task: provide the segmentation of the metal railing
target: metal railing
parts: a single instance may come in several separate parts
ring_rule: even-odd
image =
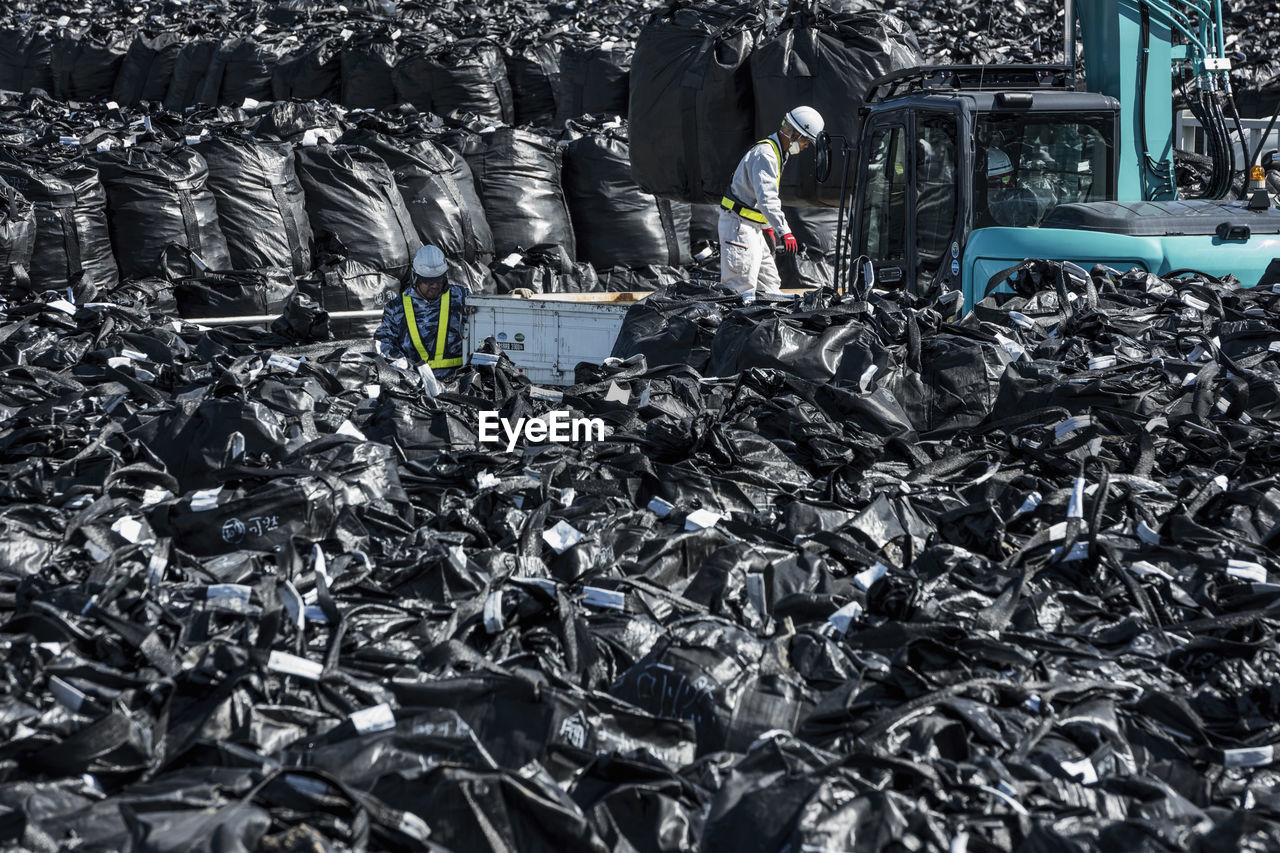
[[[1175,115],[1175,137],[1177,148],[1201,154],[1205,154],[1205,136],[1200,124],[1188,110],[1180,110]],[[1248,151],[1244,152],[1241,147],[1239,137],[1235,130],[1234,121],[1227,121],[1232,131],[1231,137],[1235,149],[1237,169],[1243,170],[1247,164],[1247,160],[1256,151],[1270,118],[1248,118],[1240,120],[1246,135]],[[1280,149],[1280,123],[1268,137],[1262,150],[1263,154],[1272,149]]]
[[[279,313],[266,315],[247,315],[199,318],[186,318],[184,322],[208,327],[234,325],[269,325],[281,316]],[[329,318],[336,320],[357,319],[373,319],[380,318],[383,314],[383,309],[370,309],[366,310],[342,311],[327,311]]]

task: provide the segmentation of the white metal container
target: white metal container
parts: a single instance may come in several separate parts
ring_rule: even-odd
[[[467,299],[467,331],[468,353],[476,351],[487,337],[493,337],[499,349],[505,352],[512,362],[535,383],[547,385],[572,385],[574,380],[574,367],[581,362],[602,363],[610,354],[628,308],[637,301],[648,296],[650,292],[624,292],[620,293],[553,293],[519,297],[507,295],[470,295]]]

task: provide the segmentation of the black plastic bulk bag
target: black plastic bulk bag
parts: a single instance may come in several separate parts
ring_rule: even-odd
[[[297,171],[306,195],[307,212],[318,243],[334,237],[348,256],[400,279],[406,276],[413,256],[422,245],[390,169],[384,161],[367,149],[357,146],[323,144],[297,149]]]
[[[0,29],[0,89],[22,93],[35,89],[53,92],[52,56],[53,42],[47,35],[22,27],[13,26]]]
[[[395,104],[395,94],[391,73],[399,58],[395,43],[387,33],[363,33],[351,38],[341,53],[341,103],[350,108],[380,108]]]
[[[79,36],[65,35],[54,44],[51,56],[51,65],[53,76],[53,95],[61,100],[88,101],[111,96],[119,70],[131,43],[127,37],[118,34],[91,32]]]
[[[169,244],[175,243],[196,253],[210,269],[229,269],[231,265],[227,244],[219,225],[215,200],[207,185],[208,171],[206,163],[197,152],[185,146],[148,144],[94,154],[89,160],[98,167],[107,196],[111,240],[122,279],[163,273],[161,255]]]
[[[399,298],[400,286],[397,279],[352,259],[335,259],[324,263],[298,282],[299,291],[307,294],[315,300],[321,309],[327,312],[344,311],[381,310],[389,301]],[[362,319],[331,318],[328,325],[335,338],[351,338],[370,339],[380,323],[380,318]]]
[[[712,342],[708,374],[716,376],[733,376],[751,368],[773,368],[820,384],[828,381],[838,372],[846,343],[858,336],[862,326],[857,322],[832,323],[838,318],[826,311],[775,314],[773,309],[762,306],[733,312],[720,325]]]
[[[570,257],[575,257],[576,250],[572,226],[561,183],[562,151],[554,140],[544,134],[522,129],[498,128],[473,137],[462,151],[472,171],[494,239],[495,257],[500,259],[513,252],[521,252],[538,244],[553,243],[562,246]]]
[[[632,44],[606,40],[596,43],[571,42],[564,45],[560,52],[560,71],[555,79],[556,121],[561,122],[588,114],[627,115],[629,107],[630,72],[633,49]]]
[[[610,694],[661,717],[692,720],[697,734],[698,754],[704,755],[721,750],[745,751],[760,733],[776,729],[794,731],[813,705],[796,673],[788,668],[779,668],[777,660],[767,653],[766,644],[738,625],[713,617],[692,617],[672,627],[670,635],[660,640],[642,659],[624,673],[610,689]]]
[[[325,100],[335,103],[341,100],[342,70],[341,62],[342,42],[337,36],[320,34],[309,40],[300,50],[287,57],[281,58],[274,68],[272,79],[272,91],[275,100]]]
[[[577,136],[565,145],[562,180],[574,227],[578,258],[589,262],[598,269],[642,266],[651,264],[679,266],[690,262],[688,205],[654,197],[637,187],[631,177],[627,128],[622,121],[587,120],[570,122],[570,133]]]
[[[686,364],[700,373],[706,373],[710,357],[710,347],[724,314],[724,308],[714,300],[676,297],[654,294],[628,308],[611,353],[613,357],[625,359],[639,354],[644,356],[650,367]],[[723,296],[719,303],[727,303],[731,299]]]
[[[321,141],[336,141],[342,134],[341,108],[323,102],[309,101],[283,101],[272,104],[263,111],[254,131],[255,135],[265,139],[290,141],[296,144],[315,144]]]
[[[206,397],[195,404],[184,406],[170,404],[150,418],[132,417],[123,422],[126,434],[131,440],[140,441],[163,464],[168,474],[177,480],[177,495],[195,489],[215,488],[219,481],[215,474],[233,461],[228,449],[235,445],[243,444],[245,458],[279,462],[286,454],[288,424],[285,417],[261,400],[232,397]]]
[[[35,207],[10,185],[0,179],[0,283],[24,285],[30,267],[36,236]]]
[[[205,508],[186,497],[164,503],[151,512],[149,518],[158,534],[171,537],[182,551],[199,557],[244,550],[273,551],[295,537],[305,542],[321,541],[329,535],[341,506],[341,482],[330,476],[274,476],[264,483],[224,489],[215,506]]]
[[[826,133],[842,136],[851,144],[858,139],[861,125],[859,110],[870,82],[888,73],[922,64],[916,36],[904,21],[884,12],[837,13],[822,9],[816,14],[800,11],[786,20],[780,32],[758,44],[750,59],[757,139],[776,132],[787,111],[801,104],[815,108],[824,117]],[[782,179],[782,199],[789,204],[838,206],[843,163],[837,154],[833,163],[834,179],[818,185],[813,148],[789,160]]]
[[[631,150],[633,177],[640,187],[660,197],[689,202],[718,204],[742,155],[756,138],[749,60],[761,19],[755,6],[675,2],[654,16],[639,35],[632,61],[628,117],[633,128]]]
[[[436,245],[449,257],[472,262],[491,263],[494,250],[493,235],[485,216],[470,168],[464,158],[454,150],[426,139],[389,136],[366,128],[343,135],[342,142],[364,146],[384,160],[391,169],[422,244]]]
[[[185,319],[216,317],[276,315],[294,292],[294,280],[289,268],[263,269],[218,272],[208,271],[180,280],[174,287],[174,295],[179,315]]]
[[[907,413],[917,432],[949,436],[959,430],[973,428],[992,412],[1001,388],[1002,377],[1011,358],[996,340],[982,333],[966,334],[964,328],[945,327],[937,333],[921,340],[919,358],[914,364],[909,353],[903,369],[894,369],[876,377],[876,382],[889,389]],[[1023,412],[1035,408],[1024,399]]]
[[[688,274],[684,268],[658,265],[648,265],[634,268],[619,267],[598,271],[597,276],[599,284],[598,289],[604,292],[653,292],[688,280]]]
[[[472,262],[450,258],[449,264],[450,268],[449,279],[452,283],[460,284],[468,288],[471,292],[489,294],[496,292],[497,286],[489,266],[478,261]]]
[[[560,44],[555,41],[538,41],[533,43],[509,49],[505,58],[513,99],[515,118],[514,124],[521,126],[549,127],[555,123],[557,115],[556,81],[559,73],[560,61]]]
[[[165,108],[179,113],[187,107],[195,106],[203,90],[206,75],[215,54],[219,46],[219,42],[209,39],[201,39],[186,42],[182,47],[174,64],[173,73],[164,101]]]
[[[563,247],[556,244],[543,244],[529,248],[518,262],[499,261],[491,268],[498,293],[508,293],[520,288],[537,293],[578,292],[594,292],[599,290],[598,281],[594,268],[588,262],[576,263],[565,254]]]
[[[280,58],[280,50],[274,45],[264,43],[250,35],[223,41],[215,52],[205,75],[198,102],[209,106],[222,105],[240,106],[247,98],[257,101],[270,101],[273,97],[272,81],[275,68]]]
[[[402,56],[392,73],[396,103],[410,103],[417,109],[443,115],[456,111],[468,112],[480,118],[499,123],[512,124],[515,118],[512,92],[502,54],[496,45],[480,39],[465,39],[435,48],[424,39],[407,39],[402,48]]]
[[[299,276],[310,269],[312,235],[301,184],[295,171],[293,147],[290,143],[262,142],[230,135],[211,137],[194,146],[208,164],[208,186],[216,200],[220,226],[226,238],[232,268],[286,267]]]
[[[0,176],[21,190],[37,208],[36,242],[30,270],[32,286],[36,291],[64,289],[81,283],[82,273],[97,289],[110,290],[119,283],[119,271],[112,247],[107,217],[107,199],[97,169],[83,160],[74,160],[42,166],[36,163],[22,163],[0,154]]]
[[[111,97],[114,101],[123,106],[135,106],[144,101],[160,104],[166,98],[183,44],[181,34],[167,30],[152,37],[140,32],[134,38],[124,58],[115,81]]]

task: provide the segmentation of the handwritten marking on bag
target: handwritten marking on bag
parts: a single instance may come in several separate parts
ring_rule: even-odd
[[[222,540],[232,545],[239,542],[248,534],[259,537],[276,530],[280,527],[278,514],[267,516],[252,516],[246,523],[235,517],[227,519],[223,524],[221,530]]]

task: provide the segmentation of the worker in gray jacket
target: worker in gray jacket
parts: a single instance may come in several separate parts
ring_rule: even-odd
[[[467,288],[448,283],[449,266],[443,251],[434,245],[427,245],[419,249],[412,262],[411,282],[402,294],[388,303],[384,310],[382,322],[374,334],[377,351],[389,360],[404,359],[411,363],[427,363],[437,377],[444,378],[452,369],[462,366],[464,359],[465,336],[464,329]]]
[[[787,113],[778,132],[754,144],[739,162],[721,205],[718,227],[720,244],[721,284],[743,295],[744,301],[753,301],[757,293],[779,293],[781,282],[772,256],[780,234],[786,252],[798,251],[798,244],[786,221],[779,195],[782,170],[788,157],[799,153],[816,141],[824,126],[823,118],[814,108],[799,105]]]

